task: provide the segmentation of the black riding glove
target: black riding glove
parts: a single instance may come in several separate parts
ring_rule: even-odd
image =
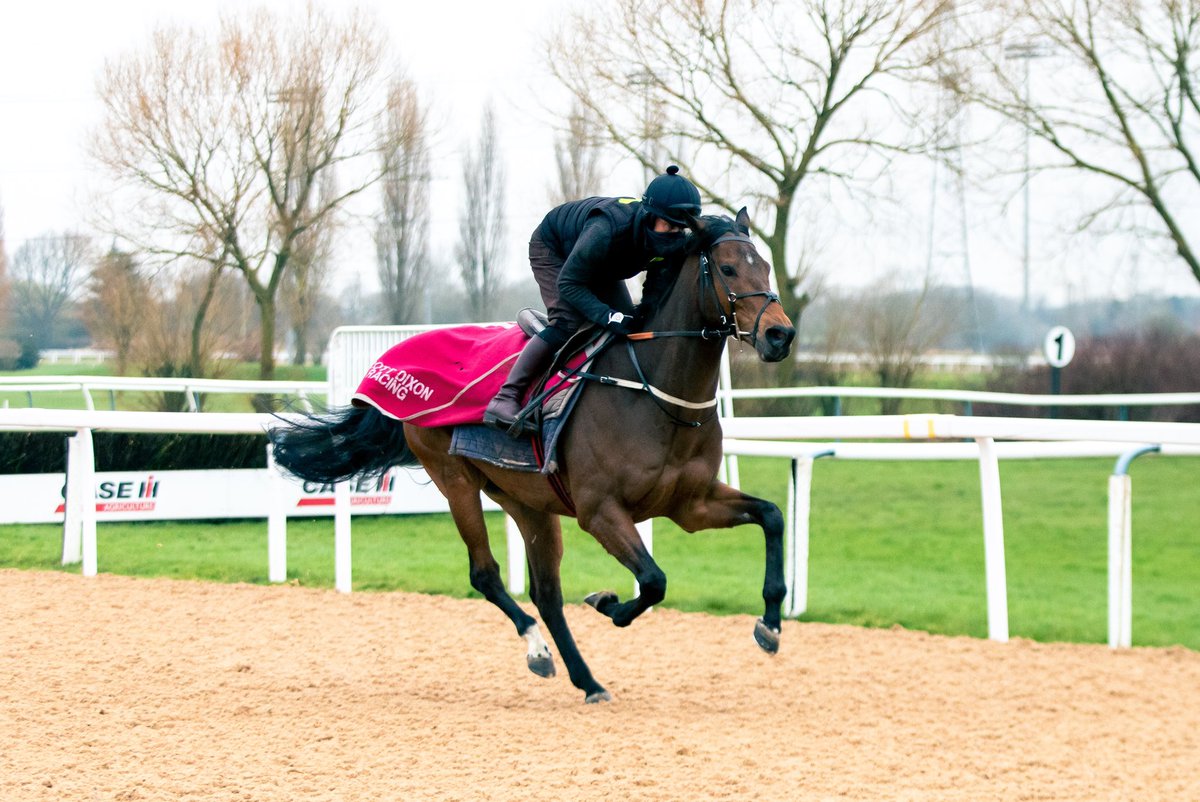
[[[610,310],[604,324],[605,328],[612,332],[624,336],[628,336],[638,330],[635,323],[634,317],[615,310]]]

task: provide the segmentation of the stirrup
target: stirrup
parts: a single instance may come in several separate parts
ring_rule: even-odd
[[[509,437],[516,439],[524,437],[535,437],[540,434],[541,428],[539,423],[534,416],[536,404],[532,404],[521,410],[505,430]]]
[[[527,436],[536,436],[541,429],[532,419],[525,409],[514,418],[505,419],[493,413],[485,411],[482,422],[486,426],[494,430],[502,432],[515,439]]]

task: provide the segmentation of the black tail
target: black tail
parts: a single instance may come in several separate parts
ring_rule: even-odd
[[[276,463],[290,473],[306,481],[324,483],[342,482],[358,475],[380,475],[392,466],[413,466],[419,462],[405,441],[402,423],[385,416],[373,407],[348,406],[320,415],[306,414],[298,419],[280,417],[281,423],[268,431]]]

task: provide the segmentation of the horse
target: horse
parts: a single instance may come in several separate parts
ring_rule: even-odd
[[[527,667],[541,678],[555,675],[554,659],[537,623],[507,592],[488,540],[480,493],[487,494],[514,520],[525,542],[530,579],[529,597],[550,634],[574,686],[584,692],[587,704],[611,700],[611,694],[596,680],[580,654],[564,616],[560,572],[563,547],[559,516],[570,515],[637,579],[638,595],[623,602],[614,591],[593,592],[584,601],[619,627],[629,626],[639,615],[664,599],[668,580],[643,543],[634,524],[655,517],[666,517],[688,532],[757,523],[765,538],[764,615],[755,622],[754,639],[767,654],[777,653],[780,641],[781,607],[786,591],[783,567],[783,517],[778,506],[718,481],[723,435],[715,410],[720,361],[728,337],[749,343],[763,362],[786,359],[796,332],[770,285],[771,269],[750,240],[749,218],[744,207],[736,216],[695,216],[682,264],[651,293],[649,286],[639,307],[643,329],[595,358],[589,380],[559,438],[558,490],[543,474],[517,471],[449,453],[453,427],[421,427],[391,419],[372,407],[351,406],[289,420],[269,431],[277,464],[308,481],[330,482],[420,463],[449,503],[450,512],[468,552],[470,585],[505,614],[525,641]]]

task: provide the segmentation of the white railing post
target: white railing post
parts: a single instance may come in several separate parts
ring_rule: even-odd
[[[785,527],[784,568],[787,591],[784,603],[784,616],[794,618],[807,611],[808,589],[808,567],[810,540],[809,518],[811,499],[811,480],[813,459],[805,457],[791,459],[790,479],[787,489],[787,505]]]
[[[1133,460],[1142,455],[1162,451],[1161,445],[1144,445],[1131,450],[1119,456],[1109,481],[1108,526],[1108,643],[1111,648],[1129,648],[1132,644],[1132,486],[1128,471]]]
[[[975,439],[978,445],[983,517],[988,633],[990,639],[1000,642],[1007,642],[1009,638],[1006,579],[1001,492],[998,462],[993,439],[989,437],[980,437]]]
[[[783,607],[783,616],[788,617],[798,617],[807,611],[810,546],[811,485],[813,465],[816,459],[836,455],[834,450],[826,450],[811,455],[794,457],[791,461],[790,481],[788,487],[784,545],[784,571],[787,590]]]
[[[1114,474],[1109,477],[1108,524],[1108,645],[1112,648],[1131,647],[1131,602],[1132,598],[1131,541],[1131,477],[1126,474]]]
[[[515,522],[511,517],[506,515],[505,520],[506,537],[507,585],[508,592],[512,595],[519,595],[525,592],[526,586],[526,554],[523,538]]]
[[[83,501],[81,518],[82,562],[82,575],[92,577],[98,573],[97,534],[97,514],[95,498],[95,463],[92,433],[91,429],[83,429],[77,435],[81,438],[80,451],[80,459],[81,469],[79,473],[82,486]]]
[[[279,583],[287,580],[287,519],[285,503],[285,479],[274,459],[272,444],[266,446],[266,463],[268,476],[268,578],[270,582]]]
[[[83,576],[95,576],[97,572],[97,534],[95,488],[95,467],[93,443],[91,429],[79,429],[70,440],[68,447],[67,492],[64,504],[63,553],[62,565],[82,562],[81,572]]]
[[[335,587],[339,592],[350,593],[352,584],[351,553],[351,505],[350,482],[338,482],[334,489],[334,541]]]
[[[65,478],[64,509],[61,565],[72,565],[82,561],[82,526],[81,519],[83,503],[86,496],[79,473],[81,469],[79,452],[80,438],[76,435],[67,438],[67,468]]]
[[[730,394],[732,390],[731,366],[728,346],[722,352],[720,367],[718,390],[720,415],[722,419],[731,419],[735,416],[734,407],[734,400]],[[721,466],[721,479],[733,487],[740,489],[740,469],[737,455],[730,454],[725,456]]]

